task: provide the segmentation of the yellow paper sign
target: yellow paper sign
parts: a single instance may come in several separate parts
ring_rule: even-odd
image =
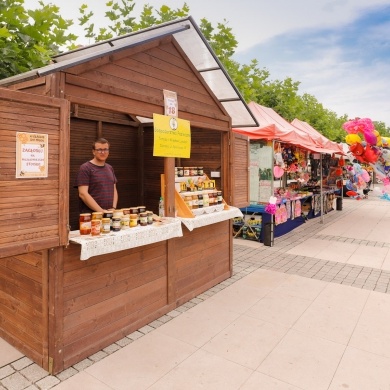
[[[191,136],[190,123],[189,121],[165,115],[153,114],[154,126],[154,143],[153,156],[168,157],[189,158],[191,149]]]

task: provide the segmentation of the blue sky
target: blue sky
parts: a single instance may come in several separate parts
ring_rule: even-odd
[[[390,2],[389,4],[362,10],[356,18],[343,24],[323,28],[322,26],[306,28],[298,27],[291,31],[277,35],[242,52],[238,52],[235,57],[241,63],[248,63],[251,58],[257,58],[261,67],[265,67],[270,71],[272,79],[283,79],[290,76],[294,81],[301,81],[299,93],[306,92],[314,96],[328,109],[340,115],[346,114],[350,117],[369,117],[374,120],[384,121],[390,128]]]
[[[373,120],[385,122],[390,128],[390,0],[239,0],[223,0],[219,1],[203,0],[187,0],[190,12],[198,24],[203,16],[215,26],[220,22],[229,24],[239,44],[234,58],[241,63],[246,63],[255,58],[259,61],[259,68],[268,68],[271,80],[289,77],[300,82],[299,94],[308,93],[312,95],[326,108],[341,116],[345,114],[351,118],[358,117],[368,117]],[[65,18],[70,19],[77,18],[79,8],[84,2],[96,15],[96,25],[101,26],[105,24],[103,17],[107,0],[44,0],[44,4],[50,2],[59,6]],[[182,7],[185,1],[177,0],[134,0],[138,14],[144,4],[151,4],[157,9],[162,5],[166,5],[174,9]],[[26,8],[35,8],[38,4],[38,0],[25,0]],[[83,35],[82,31],[75,30],[76,34]]]

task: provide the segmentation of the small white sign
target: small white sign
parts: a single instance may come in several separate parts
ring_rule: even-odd
[[[48,177],[48,134],[42,134],[18,132],[16,134],[16,178],[33,178]]]
[[[168,116],[174,117],[178,117],[178,103],[177,96],[176,92],[171,91],[167,90],[163,90],[164,97],[165,115]]]

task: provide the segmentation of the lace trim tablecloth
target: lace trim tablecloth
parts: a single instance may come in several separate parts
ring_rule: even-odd
[[[110,253],[141,246],[151,244],[155,242],[167,240],[175,237],[179,237],[183,236],[181,221],[175,218],[170,218],[166,217],[162,222],[156,222],[152,225],[144,226],[139,226],[126,230],[122,230],[118,232],[112,232],[98,236],[81,236],[78,231],[71,231],[69,237],[69,241],[81,245],[81,251],[80,260],[86,260],[94,256]]]
[[[182,223],[191,231],[196,228],[197,228],[224,221],[225,220],[231,219],[235,217],[243,217],[241,210],[235,207],[229,206],[229,209],[221,211],[211,212],[213,213],[207,214],[199,215],[194,218],[183,218],[179,217]]]

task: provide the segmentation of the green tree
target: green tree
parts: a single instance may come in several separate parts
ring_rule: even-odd
[[[66,33],[73,22],[69,20],[65,20],[61,17],[59,7],[52,5],[45,5],[40,1],[40,8],[33,10],[26,10],[23,5],[25,0],[2,0],[0,3],[0,78],[4,78],[46,65],[50,60],[51,56],[59,52],[60,47],[72,42],[76,39],[75,35]]]

